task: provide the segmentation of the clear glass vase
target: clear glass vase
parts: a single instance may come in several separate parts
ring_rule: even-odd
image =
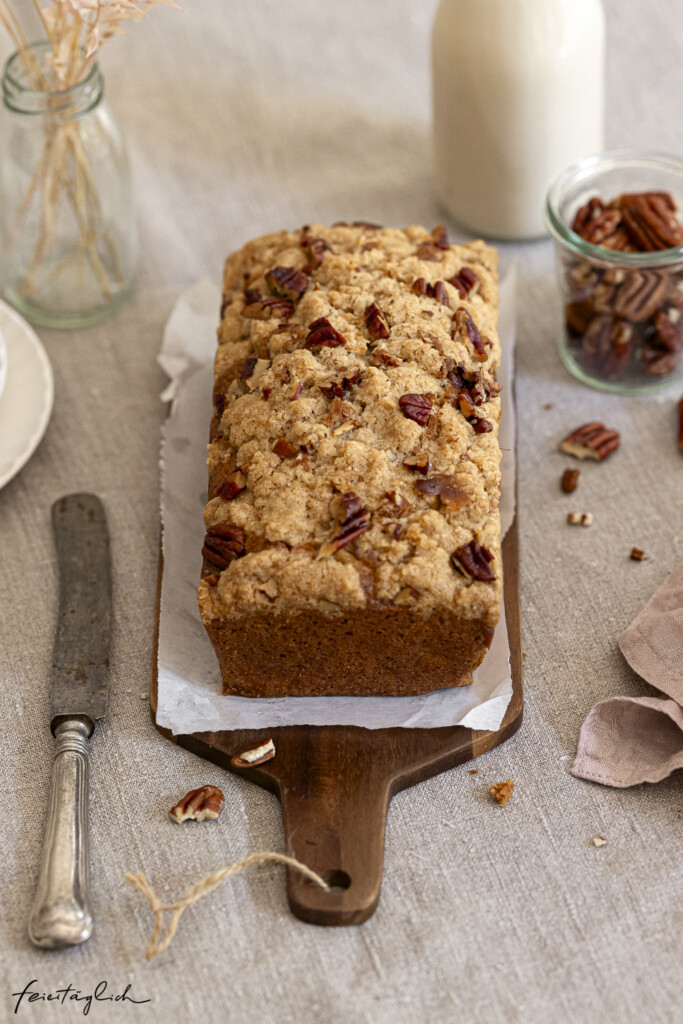
[[[2,159],[0,163],[0,277],[4,297],[31,322],[54,327],[82,327],[103,319],[118,309],[130,294],[134,273],[136,248],[135,225],[127,154],[116,125],[104,100],[104,81],[96,62],[82,81],[70,89],[53,91],[44,87],[51,79],[49,43],[32,44],[29,54],[14,53],[7,62],[3,74]]]

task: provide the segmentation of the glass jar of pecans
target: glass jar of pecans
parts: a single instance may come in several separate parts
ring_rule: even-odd
[[[562,306],[562,322],[559,333],[559,351],[565,365],[574,376],[593,387],[624,394],[645,393],[679,380],[683,369],[683,226],[676,211],[683,202],[683,164],[671,157],[628,150],[592,155],[573,164],[555,179],[548,190],[545,221],[555,241]]]

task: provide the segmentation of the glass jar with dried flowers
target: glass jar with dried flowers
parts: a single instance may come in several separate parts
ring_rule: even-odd
[[[119,308],[131,292],[135,263],[135,225],[127,156],[122,139],[104,99],[104,81],[95,57],[102,43],[117,33],[123,20],[137,19],[160,0],[138,3],[131,0],[52,0],[52,7],[43,9],[33,0],[48,40],[29,45],[9,0],[0,0],[0,23],[8,29],[17,49],[5,66],[1,85],[4,105],[0,154],[0,276],[3,294],[29,321],[54,327],[80,327],[103,319]]]

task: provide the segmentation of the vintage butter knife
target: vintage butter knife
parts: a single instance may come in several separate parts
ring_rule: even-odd
[[[111,622],[111,568],[109,538],[103,504],[92,494],[70,494],[58,500],[52,505],[52,524],[58,559],[60,586],[59,609],[52,670],[51,729],[56,741],[48,816],[36,893],[29,921],[29,937],[34,944],[50,949],[83,943],[91,934],[88,826],[88,742],[97,721],[106,714]]]

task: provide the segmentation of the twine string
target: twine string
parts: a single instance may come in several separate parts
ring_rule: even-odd
[[[298,860],[287,855],[269,851],[260,851],[251,854],[209,875],[188,889],[184,895],[173,904],[163,904],[155,893],[143,872],[125,874],[125,881],[145,896],[155,917],[155,927],[146,950],[145,958],[149,961],[161,953],[168,947],[176,932],[181,915],[186,908],[203,898],[227,878],[240,872],[253,864],[264,863],[285,864],[295,869],[325,890],[329,890],[329,886],[320,875]],[[162,936],[166,911],[172,913],[166,931]]]

